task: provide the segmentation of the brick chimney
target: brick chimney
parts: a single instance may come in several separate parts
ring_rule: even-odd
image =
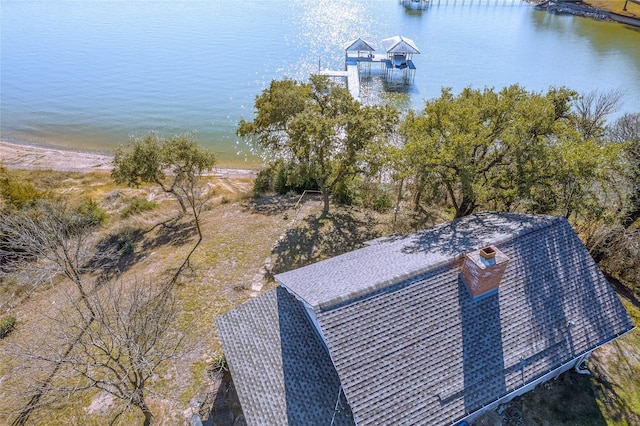
[[[462,268],[462,274],[465,283],[469,291],[474,298],[497,291],[504,272],[508,263],[509,258],[496,247],[492,245],[480,249],[466,254]]]

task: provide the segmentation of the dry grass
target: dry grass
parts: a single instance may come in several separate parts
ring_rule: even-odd
[[[320,201],[312,199],[304,204],[297,217],[294,208],[296,198],[280,197],[250,198],[251,179],[244,177],[225,178],[212,176],[208,183],[215,188],[215,196],[201,216],[204,239],[192,256],[189,267],[183,273],[175,289],[181,308],[176,327],[186,335],[190,351],[169,367],[155,381],[156,388],[161,389],[163,397],[152,398],[151,406],[161,424],[182,423],[196,401],[203,401],[212,390],[206,368],[221,350],[214,324],[214,318],[274,285],[270,273],[265,266],[274,265],[281,271],[355,248],[362,241],[380,235],[370,227],[371,218],[361,211],[339,212],[322,221],[316,219],[321,209]],[[124,280],[135,277],[162,281],[170,279],[196,242],[196,232],[188,218],[176,220],[177,203],[151,186],[135,189],[115,187],[106,173],[88,173],[24,171],[12,171],[18,177],[29,181],[37,188],[78,201],[89,195],[110,215],[106,227],[96,238],[105,247],[115,245],[128,247],[129,251],[118,260],[117,271]],[[9,311],[18,318],[18,326],[9,338],[0,342],[0,379],[3,385],[0,394],[0,423],[7,422],[25,400],[20,391],[21,360],[5,350],[17,342],[37,342],[40,337],[35,331],[44,319],[33,312],[51,312],[51,304],[62,300],[61,292],[69,291],[70,285],[60,277],[48,286],[40,288]],[[36,411],[30,420],[35,424],[81,424],[90,410],[90,424],[106,424],[113,416],[116,404],[99,392],[85,392],[58,403],[45,410]],[[159,208],[122,220],[120,213],[134,197],[143,197],[157,201]],[[119,424],[137,424],[140,420],[139,413],[132,411],[120,420]],[[115,277],[116,269],[102,273]]]
[[[625,16],[640,18],[640,4],[636,4],[629,1],[627,4],[627,11],[623,10],[625,4],[625,0],[584,0],[583,3],[598,9],[604,10],[616,13]]]

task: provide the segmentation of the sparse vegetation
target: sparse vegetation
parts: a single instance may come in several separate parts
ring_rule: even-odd
[[[211,171],[216,163],[215,156],[199,146],[193,134],[176,135],[163,139],[153,132],[143,137],[132,137],[129,146],[120,146],[117,150],[114,158],[112,176],[117,184],[126,184],[131,187],[137,187],[144,183],[152,183],[157,185],[165,192],[172,195],[179,203],[183,214],[187,214],[189,207],[193,211],[194,195],[201,189],[198,187],[200,178],[206,173]]]
[[[16,321],[16,317],[14,316],[10,316],[0,320],[0,339],[4,339],[7,336],[12,332],[15,326]]]
[[[154,201],[150,201],[143,197],[136,197],[131,200],[121,212],[120,214],[123,219],[125,219],[131,216],[139,214],[147,211],[151,211],[158,208],[158,204]]]
[[[4,167],[0,166],[0,199],[4,202],[6,206],[18,209],[28,208],[34,206],[37,201],[46,195],[35,189],[33,185],[27,181],[23,181],[7,171]]]

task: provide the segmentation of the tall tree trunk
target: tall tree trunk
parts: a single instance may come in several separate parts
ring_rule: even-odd
[[[153,419],[153,415],[146,403],[143,396],[138,392],[134,397],[133,404],[139,408],[140,408],[143,413],[144,417],[144,426],[150,426]],[[138,389],[139,392],[142,392],[142,389]]]
[[[323,210],[321,216],[322,218],[326,217],[329,211],[329,193],[327,189],[325,188],[321,188],[321,192],[323,201]]]
[[[457,204],[455,207],[456,211],[455,218],[460,218],[472,214],[476,207],[476,202],[469,198],[470,197],[463,196],[462,200],[459,206]]]
[[[153,415],[149,409],[148,410],[148,407],[143,410],[144,416],[144,426],[150,426],[153,419]]]
[[[187,207],[181,195],[177,193],[174,189],[172,189],[166,192],[170,192],[176,198],[180,205],[182,212],[182,214],[183,216],[187,214]]]
[[[417,175],[415,179],[416,184],[415,185],[415,192],[413,200],[413,210],[416,212],[420,211],[420,205],[423,192],[426,185],[425,180],[423,176]]]
[[[402,194],[404,183],[404,178],[401,178],[398,189],[396,204],[395,208],[394,209],[394,222],[395,222],[400,209],[400,205],[402,198]]]

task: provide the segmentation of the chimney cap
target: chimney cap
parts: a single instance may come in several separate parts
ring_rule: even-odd
[[[494,250],[491,246],[487,246],[485,247],[480,249],[479,253],[482,258],[487,259],[491,259],[495,258],[496,254],[496,250]]]

